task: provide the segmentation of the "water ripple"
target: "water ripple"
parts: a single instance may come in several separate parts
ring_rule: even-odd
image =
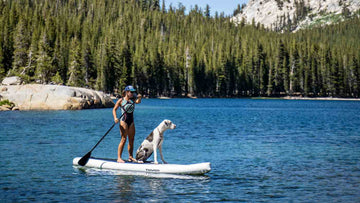
[[[223,201],[242,202],[359,202],[360,160],[360,103],[341,101],[295,101],[273,100],[225,99],[177,99],[167,100],[145,99],[137,108],[135,114],[136,130],[135,145],[138,146],[147,135],[165,118],[177,123],[177,129],[165,133],[163,149],[165,158],[169,163],[183,163],[212,162],[212,171],[205,176],[190,176],[122,173],[118,171],[89,169],[84,171],[71,167],[72,159],[76,156],[82,156],[94,145],[112,124],[112,109],[102,109],[79,111],[0,112],[0,159],[2,160],[0,180],[1,189],[0,199],[6,202],[31,202],[35,201],[74,202],[215,202]],[[119,131],[116,127],[93,152],[94,156],[116,158],[118,144],[120,140]],[[123,154],[127,156],[126,148]]]

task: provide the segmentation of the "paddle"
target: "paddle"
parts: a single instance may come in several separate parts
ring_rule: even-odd
[[[111,130],[112,130],[116,123],[114,122],[110,129],[106,132],[93,148],[85,155],[78,161],[78,164],[81,166],[85,166],[91,156],[92,151],[96,148],[99,144]],[[124,112],[118,119],[120,120],[122,116],[127,112],[125,110]],[[130,107],[134,105],[135,103],[134,101],[130,106]]]

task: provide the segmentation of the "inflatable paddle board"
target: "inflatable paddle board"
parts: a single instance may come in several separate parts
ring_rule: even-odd
[[[162,174],[171,174],[194,175],[203,175],[211,170],[210,162],[191,164],[186,165],[178,164],[165,164],[143,163],[131,163],[133,162],[119,163],[115,161],[117,160],[111,159],[95,158],[91,157],[88,161],[84,167],[94,168],[101,169],[107,169],[124,171],[131,172],[155,173]],[[77,157],[73,159],[73,165],[81,167],[78,162],[82,157]]]

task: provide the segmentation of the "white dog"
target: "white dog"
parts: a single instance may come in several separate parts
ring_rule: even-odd
[[[176,125],[169,120],[165,120],[158,125],[149,135],[142,143],[140,147],[138,149],[136,153],[136,160],[138,160],[140,164],[141,163],[147,160],[152,154],[154,151],[154,163],[158,165],[157,158],[157,153],[156,151],[158,147],[160,153],[162,162],[166,165],[166,163],[163,157],[162,151],[163,135],[166,130],[171,129],[175,129]]]

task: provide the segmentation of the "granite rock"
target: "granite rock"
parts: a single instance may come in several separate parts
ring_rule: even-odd
[[[75,110],[95,108],[110,108],[114,106],[114,103],[109,96],[102,92],[84,88],[55,85],[27,84],[29,85],[14,85],[0,86],[0,95],[3,99],[7,99],[12,102],[21,110]]]

